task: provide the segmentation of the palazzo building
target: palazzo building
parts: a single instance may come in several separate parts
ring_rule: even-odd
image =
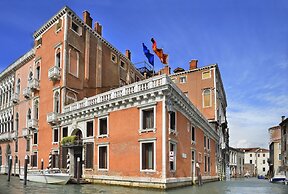
[[[23,167],[25,155],[29,155],[29,169],[39,169],[43,159],[45,168],[60,168],[68,171],[71,175],[76,176],[77,168],[77,157],[81,162],[81,177],[91,182],[159,188],[163,189],[195,183],[196,179],[196,163],[198,162],[204,181],[218,180],[224,170],[221,165],[226,156],[221,153],[228,144],[229,137],[226,118],[226,98],[217,64],[171,75],[167,73],[146,79],[135,67],[131,62],[131,52],[127,49],[125,55],[102,37],[102,26],[97,22],[92,26],[92,19],[87,11],[83,11],[83,21],[70,8],[64,7],[48,21],[34,33],[35,46],[29,51],[5,69],[0,75],[0,122],[0,173],[7,173],[8,157],[12,156],[14,165],[12,172],[19,173],[18,164]],[[186,91],[183,80],[190,80],[194,74],[201,77],[197,83],[201,83],[201,87],[195,87]],[[67,157],[71,161],[67,166]],[[180,79],[179,84],[174,80]],[[196,96],[191,92],[195,90]]]

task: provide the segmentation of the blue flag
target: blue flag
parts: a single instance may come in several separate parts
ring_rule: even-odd
[[[149,63],[154,67],[154,55],[150,53],[150,52],[147,47],[146,47],[144,43],[142,43],[143,47],[143,49],[144,53],[147,58]]]

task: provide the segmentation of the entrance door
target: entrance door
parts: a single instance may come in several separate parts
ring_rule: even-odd
[[[77,169],[78,171],[77,167],[78,169],[77,162],[77,158],[80,158],[80,179],[82,176],[82,146],[76,146],[78,147],[74,147],[74,177],[77,178]]]

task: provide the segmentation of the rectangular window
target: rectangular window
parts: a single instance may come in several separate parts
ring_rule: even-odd
[[[209,151],[210,149],[210,140],[211,139],[207,138],[207,147]]]
[[[31,156],[31,166],[33,167],[37,167],[37,152],[34,152]]]
[[[210,165],[211,165],[210,160],[210,156],[207,157],[208,162],[207,160],[208,166],[208,171],[210,174],[210,168],[211,170]]]
[[[89,121],[86,123],[86,127],[87,137],[89,137],[93,136],[93,125],[94,127],[93,121]]]
[[[263,154],[263,157],[265,157],[265,154]]]
[[[108,168],[108,146],[105,146],[101,145],[103,146],[98,146],[98,166],[99,170],[107,170]]]
[[[205,108],[206,107],[210,107],[211,105],[211,90],[209,89],[205,89],[203,92],[203,107]]]
[[[175,131],[176,129],[176,121],[175,112],[170,112],[169,115],[170,125],[170,129],[171,131]]]
[[[28,137],[26,140],[26,151],[30,151],[30,139]]]
[[[53,143],[58,143],[59,139],[59,136],[58,129],[53,129]]]
[[[264,168],[266,167],[263,167],[263,171],[264,173],[266,169]]]
[[[204,147],[205,149],[207,145],[206,142],[206,136],[204,136]]]
[[[62,130],[62,137],[67,137],[68,135],[68,127],[63,127]]]
[[[87,143],[86,146],[86,158],[85,163],[86,161],[85,166],[87,168],[93,168],[93,160],[94,154],[93,156],[94,150],[94,144],[92,143]]]
[[[111,53],[111,60],[113,63],[117,63],[117,58],[115,54],[113,53]]]
[[[79,27],[75,22],[72,22],[71,29],[79,35],[83,34],[82,33],[81,31],[81,27]]]
[[[38,133],[36,132],[35,131],[33,139],[33,143],[34,145],[38,144]]]
[[[155,163],[154,152],[154,142],[142,142],[141,145],[141,154],[142,162],[141,160],[142,165],[141,166],[141,170],[155,170],[154,161]]]
[[[252,160],[250,160],[250,164],[252,164]]]
[[[69,52],[69,73],[75,76],[76,77],[78,77],[79,61],[80,59],[79,58],[80,56],[79,51],[72,47],[70,47]]]
[[[195,142],[196,140],[195,136],[196,138],[195,133],[195,129],[192,125],[191,130],[191,138],[192,142]]]
[[[192,156],[192,161],[195,161],[196,157],[195,159],[195,151],[193,149],[192,154],[191,158]]]
[[[182,76],[184,77],[180,77],[180,83],[186,83],[187,81],[187,80],[186,76]]]
[[[176,169],[176,144],[172,143],[170,143],[170,147],[169,156],[170,171],[175,171]]]
[[[124,69],[126,69],[126,66],[125,61],[124,63],[121,59],[120,61],[120,67]]]
[[[260,157],[260,154],[258,154],[258,157]]]
[[[56,24],[56,31],[60,30],[62,26],[62,19],[59,19]]]
[[[99,121],[99,136],[103,136],[108,134],[108,117],[103,117],[105,118],[99,118],[98,123]]]
[[[252,157],[252,154],[250,154],[250,157]]]
[[[278,159],[281,160],[282,160],[282,156],[283,155],[279,154]]]
[[[265,164],[265,160],[263,160],[263,164]]]
[[[52,166],[51,164],[52,168],[59,168],[59,157],[58,153],[54,153],[53,155],[52,153]]]
[[[207,156],[205,154],[204,159],[204,172],[207,172]]]
[[[154,108],[152,108],[148,109],[142,110],[142,128],[143,130],[147,129],[151,129],[154,128]]]
[[[211,71],[210,70],[202,72],[202,79],[207,79],[211,77]]]
[[[15,142],[15,152],[18,152],[18,139],[16,139]]]

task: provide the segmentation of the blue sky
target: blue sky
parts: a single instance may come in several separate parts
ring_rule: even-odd
[[[288,116],[288,21],[288,1],[284,0],[168,0],[124,0],[120,1],[112,0],[97,0],[93,1],[83,0],[50,0],[45,2],[28,0],[23,1],[9,0],[0,0],[0,40],[1,44],[0,51],[0,72],[6,67],[33,47],[33,33],[63,7],[67,5],[71,8],[81,17],[84,10],[88,10],[95,21],[99,21],[103,27],[103,37],[124,53],[126,49],[130,49],[132,53],[132,61],[136,63],[145,60],[141,45],[143,41],[151,50],[151,37],[155,38],[159,47],[163,47],[165,52],[169,54],[169,65],[173,69],[179,66],[187,69],[189,60],[198,58],[200,66],[218,63],[226,92],[228,103],[228,119],[230,130],[230,145],[236,147],[242,147],[257,146],[268,147],[269,140],[268,135],[268,128],[279,124],[281,115]],[[162,66],[156,57],[156,65],[155,70],[159,70]]]

